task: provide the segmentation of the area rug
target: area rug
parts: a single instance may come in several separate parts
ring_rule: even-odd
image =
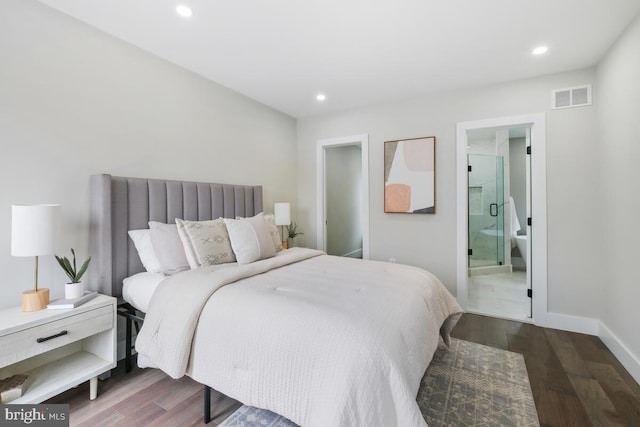
[[[418,392],[417,401],[427,423],[431,427],[496,426],[517,426],[521,427],[540,426],[523,357],[519,354],[452,338],[449,349],[442,342],[435,354],[433,360],[423,378]],[[225,420],[219,427],[297,427],[294,423],[283,417],[267,410],[246,406],[242,406]]]

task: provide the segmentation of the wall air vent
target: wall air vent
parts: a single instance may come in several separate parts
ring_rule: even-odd
[[[591,97],[592,90],[591,85],[585,85],[583,86],[553,90],[551,94],[552,102],[551,109],[558,109],[576,107],[591,105],[592,103],[592,95]]]

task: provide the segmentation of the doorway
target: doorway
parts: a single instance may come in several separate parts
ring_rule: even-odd
[[[369,259],[369,188],[368,165],[368,136],[367,134],[321,140],[317,142],[317,247],[331,255]]]
[[[362,258],[362,176],[361,149],[360,145],[325,146],[325,206],[326,244],[325,251],[330,255],[358,258]]]
[[[472,129],[467,132],[468,202],[468,310],[478,313],[524,321],[531,319],[531,299],[528,291],[532,286],[527,271],[531,264],[525,247],[528,239],[525,219],[530,209],[528,181],[530,170],[526,147],[530,145],[528,128],[489,128],[485,129]]]
[[[459,123],[457,129],[458,271],[458,300],[466,311],[521,321],[542,321],[547,312],[546,249],[546,172],[545,123],[543,113],[535,115],[501,118]]]

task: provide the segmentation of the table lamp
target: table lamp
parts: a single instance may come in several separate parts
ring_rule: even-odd
[[[38,257],[44,255],[50,255],[54,253],[58,235],[60,205],[54,204],[45,204],[41,205],[12,205],[12,226],[11,255],[16,256],[35,256],[35,278],[34,289],[23,292],[22,297],[22,311],[27,312],[40,310],[45,308],[49,302],[49,288],[38,289]]]
[[[275,224],[281,226],[281,234],[282,244],[283,248],[287,249],[287,240],[284,235],[284,231],[283,229],[285,225],[288,226],[291,224],[290,207],[290,203],[274,203],[274,210]]]

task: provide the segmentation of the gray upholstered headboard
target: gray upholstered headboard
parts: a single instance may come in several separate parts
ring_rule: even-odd
[[[91,176],[90,187],[91,195],[89,252],[93,260],[89,271],[89,287],[104,294],[120,297],[122,292],[122,279],[144,270],[135,248],[127,233],[130,230],[148,228],[148,221],[171,223],[177,218],[189,220],[209,220],[221,217],[252,216],[263,211],[262,186],[248,186],[120,177],[103,174]]]

